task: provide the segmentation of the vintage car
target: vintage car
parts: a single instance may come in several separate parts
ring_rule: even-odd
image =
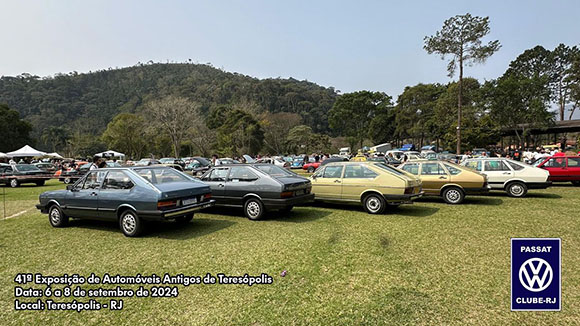
[[[212,191],[212,196],[216,201],[216,206],[242,207],[246,217],[251,220],[258,220],[263,217],[267,210],[279,210],[288,212],[295,206],[304,204],[313,200],[314,196],[311,192],[311,182],[307,179],[299,176],[286,169],[270,164],[234,164],[230,165],[220,165],[212,168],[202,176],[201,180],[210,186]]]
[[[90,169],[93,164],[89,162],[78,166],[78,167],[61,173],[57,176],[59,181],[66,184],[70,184],[75,182],[79,179],[83,177]],[[120,163],[109,161],[111,162],[106,162],[106,166],[110,168],[117,167],[121,167]]]
[[[144,158],[140,160],[136,162],[135,162],[134,166],[147,166],[159,164],[161,163],[159,160],[147,158]]]
[[[46,181],[52,177],[52,174],[46,172],[31,164],[15,164],[11,165],[0,165],[0,184],[9,185],[14,188],[22,184],[32,183],[40,186],[44,185]]]
[[[549,174],[547,171],[519,162],[504,158],[473,158],[465,160],[462,165],[485,174],[488,178],[488,182],[492,189],[505,190],[510,197],[524,197],[527,193],[528,189],[545,189],[551,185],[551,181],[548,180]]]
[[[302,169],[302,167],[304,164],[304,159],[302,158],[295,158],[292,162],[290,168],[293,169]]]
[[[286,161],[281,158],[276,158],[264,157],[266,158],[262,158],[258,159],[256,163],[273,164],[277,166],[286,168],[290,168],[290,163]]]
[[[211,161],[201,157],[192,157],[189,161],[185,168],[185,171],[192,171],[193,175],[196,175],[200,176],[208,170],[211,166]]]
[[[56,173],[57,169],[57,168],[53,163],[45,162],[40,162],[38,163],[34,163],[33,165],[37,167],[41,170],[46,172],[47,173],[52,174]]]
[[[162,164],[165,165],[180,165],[183,169],[185,166],[185,161],[181,160],[183,159],[171,158],[162,158],[158,161]]]
[[[186,223],[192,220],[195,211],[212,206],[214,202],[211,198],[211,192],[209,187],[198,180],[192,177],[168,167],[132,167],[130,168],[104,168],[90,171],[73,185],[68,185],[66,190],[60,190],[44,192],[39,197],[39,203],[35,206],[43,213],[48,213],[50,224],[54,227],[62,227],[68,223],[69,217],[118,221],[122,232],[129,237],[137,236],[143,231],[143,221],[174,220],[179,223]]]
[[[485,194],[489,192],[490,188],[485,175],[465,167],[444,161],[421,160],[404,162],[399,168],[404,170],[420,178],[423,184],[423,188],[425,195],[440,196],[449,204],[459,204],[463,202],[465,195],[474,194]]]
[[[553,157],[549,157],[539,160],[536,164],[537,167],[548,171],[550,181],[559,182],[571,182],[575,186],[580,186],[580,156],[557,156]]]
[[[401,164],[401,161],[398,160],[392,157],[387,155],[388,156],[370,157],[369,156],[368,161],[375,162],[381,162],[385,164],[391,165],[395,167],[396,167]]]
[[[308,171],[306,172],[312,173],[317,169],[318,169],[321,164],[321,162],[319,161],[308,160],[310,161],[304,164],[303,163],[302,169]]]
[[[413,200],[423,195],[421,181],[412,175],[381,162],[332,162],[318,169],[310,178],[316,201],[352,203],[361,203],[366,211],[371,214],[382,214],[388,205],[397,206],[404,203],[409,203]]]

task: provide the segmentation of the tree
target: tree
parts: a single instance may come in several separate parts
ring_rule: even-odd
[[[217,138],[219,151],[224,155],[240,156],[244,154],[254,155],[257,154],[263,145],[264,133],[258,121],[252,117],[249,113],[236,109],[227,112],[227,118],[219,128]]]
[[[550,92],[544,87],[545,81],[542,77],[527,78],[517,75],[510,75],[506,74],[498,79],[487,83],[485,87],[487,102],[486,106],[490,109],[490,115],[500,128],[508,128],[514,131],[519,141],[522,145],[530,129],[547,126],[553,121],[553,114],[548,111],[550,96]]]
[[[388,111],[392,104],[391,97],[382,92],[358,91],[359,92],[348,93],[341,96],[337,99],[329,113],[329,121],[330,127],[342,135],[350,137],[358,143],[362,147],[363,140],[368,136],[368,131],[370,123],[377,115]]]
[[[553,99],[557,102],[559,110],[559,117],[561,121],[565,120],[566,107],[569,102],[573,86],[571,76],[573,73],[573,65],[575,60],[580,57],[580,50],[576,47],[570,47],[560,43],[552,52],[553,75],[552,86],[553,93],[552,94]]]
[[[102,140],[112,149],[125,153],[129,157],[137,159],[141,158],[147,147],[145,121],[142,116],[136,114],[126,113],[121,113],[113,118],[113,119],[108,125],[102,136]]]
[[[572,120],[575,111],[580,105],[580,55],[575,60],[571,70],[571,75],[570,73],[569,80],[571,81],[570,86],[571,89],[570,94],[571,100],[573,103],[572,107],[570,111],[569,120]],[[579,139],[580,142],[580,136]]]
[[[327,153],[331,151],[331,144],[328,135],[316,134],[308,125],[297,125],[288,132],[287,141],[290,151],[297,154],[300,153]]]
[[[56,152],[57,150],[64,149],[70,136],[68,130],[62,127],[51,126],[43,131],[41,137],[41,141],[52,149],[52,152]]]
[[[266,151],[272,154],[285,154],[289,152],[289,147],[288,149],[286,138],[290,130],[294,127],[301,124],[302,120],[299,114],[293,113],[282,112],[278,113],[266,113],[260,122],[264,132],[264,146]]]
[[[13,151],[27,144],[33,143],[29,135],[32,130],[31,124],[26,121],[20,119],[20,114],[16,111],[11,109],[6,105],[0,103],[0,128],[2,136],[0,138],[0,151],[5,152]]]
[[[202,119],[199,108],[199,105],[183,97],[168,96],[162,99],[147,103],[147,112],[150,116],[150,123],[161,133],[166,133],[171,140],[174,156],[180,157],[181,142],[186,138],[191,125]]]
[[[463,74],[464,64],[470,65],[474,63],[482,63],[493,54],[498,51],[501,46],[498,40],[491,41],[484,45],[482,43],[482,38],[488,34],[490,30],[489,25],[489,17],[484,17],[472,16],[468,13],[464,15],[458,15],[450,18],[445,21],[441,30],[437,31],[435,35],[424,38],[424,49],[430,54],[435,53],[441,55],[442,60],[449,55],[451,56],[447,69],[449,73],[449,77],[453,77],[457,66],[459,69],[459,89],[457,101],[457,155],[461,154],[461,121]]]

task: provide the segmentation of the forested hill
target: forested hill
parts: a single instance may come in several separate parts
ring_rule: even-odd
[[[258,112],[288,112],[297,113],[303,118],[303,122],[317,132],[328,132],[327,114],[338,95],[332,87],[326,88],[310,82],[291,79],[259,79],[235,73],[226,72],[205,64],[170,63],[166,64],[153,63],[118,69],[112,69],[80,74],[75,72],[42,78],[28,74],[23,74],[15,77],[7,76],[0,77],[0,102],[20,112],[21,116],[33,124],[33,137],[38,138],[44,129],[51,126],[65,127],[71,131],[100,135],[114,116],[121,112],[137,112],[149,101],[169,95],[175,95],[185,97],[200,104],[203,112],[208,112],[211,107],[220,105],[247,106]]]

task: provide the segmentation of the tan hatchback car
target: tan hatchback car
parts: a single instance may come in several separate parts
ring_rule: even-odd
[[[371,214],[378,214],[383,213],[388,205],[395,206],[405,203],[409,203],[423,194],[421,187],[421,181],[412,175],[380,162],[333,162],[320,167],[310,178],[312,185],[312,191],[315,195],[315,200],[319,201],[361,203],[367,212]]]
[[[399,168],[412,174],[420,178],[423,184],[423,189],[426,195],[430,195],[441,196],[448,204],[460,204],[464,199],[466,194],[485,194],[489,192],[490,188],[485,175],[477,172],[468,168],[444,161],[421,160],[403,163]]]

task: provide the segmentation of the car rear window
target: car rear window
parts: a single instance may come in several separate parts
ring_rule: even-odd
[[[510,161],[506,161],[507,163],[513,170],[518,171],[524,169],[524,166],[521,165],[517,163]]]
[[[295,174],[291,172],[286,169],[273,165],[256,165],[255,168],[271,176],[278,177],[291,176],[295,176]]]
[[[135,170],[139,175],[148,181],[153,184],[161,184],[166,183],[179,182],[190,181],[190,179],[181,173],[171,168],[155,168],[153,169],[139,169]]]
[[[39,169],[39,168],[33,165],[23,164],[17,164],[16,167],[17,170],[22,172],[29,171],[38,171]]]

